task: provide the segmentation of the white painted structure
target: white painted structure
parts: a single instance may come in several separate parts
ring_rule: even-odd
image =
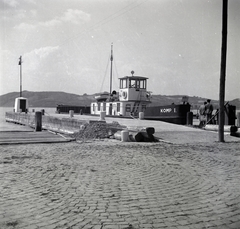
[[[28,99],[23,97],[19,97],[15,99],[14,112],[28,112],[28,107],[29,109],[28,103]]]
[[[150,102],[150,96],[151,98],[150,92],[147,91],[147,79],[149,78],[138,76],[126,76],[121,78],[120,79],[120,83],[119,92],[115,94],[115,93],[107,98],[102,98],[99,96],[96,102],[91,103],[91,114],[100,115],[100,112],[106,112],[106,115],[121,116],[139,116],[139,112],[144,112],[147,106]]]

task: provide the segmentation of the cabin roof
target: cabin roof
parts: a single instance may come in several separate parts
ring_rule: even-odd
[[[137,76],[125,76],[118,79],[134,79],[132,80],[137,79],[141,80],[145,79],[149,79],[147,77]]]

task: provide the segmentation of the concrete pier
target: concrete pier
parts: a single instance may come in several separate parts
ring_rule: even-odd
[[[55,131],[61,133],[71,133],[78,132],[84,124],[92,122],[104,122],[108,123],[117,122],[121,125],[126,127],[130,132],[135,131],[135,132],[139,131],[144,128],[150,127],[154,127],[155,131],[154,136],[163,140],[169,142],[177,144],[183,144],[205,142],[218,141],[218,135],[216,131],[206,131],[202,129],[194,128],[188,125],[178,125],[160,121],[145,120],[137,119],[132,119],[109,117],[105,117],[105,120],[99,120],[99,116],[79,115],[75,115],[74,118],[70,118],[68,114],[51,114],[51,116],[46,115],[42,116],[42,128],[45,129]],[[30,114],[26,114],[10,112],[6,112],[6,121],[14,123],[22,124],[28,126],[35,127],[34,120],[34,115]],[[224,136],[226,141],[240,141],[240,138],[230,136],[230,132]],[[12,129],[14,130],[14,126]]]

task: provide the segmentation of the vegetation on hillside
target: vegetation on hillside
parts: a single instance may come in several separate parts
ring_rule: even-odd
[[[89,106],[91,102],[95,101],[94,96],[96,95],[89,95],[85,94],[81,95],[74,94],[62,92],[53,92],[51,91],[41,92],[23,91],[22,93],[23,97],[28,98],[30,108],[31,107],[55,107],[59,104],[66,105]],[[181,104],[183,95],[152,95],[151,103],[150,106],[167,105],[174,103],[175,104]],[[13,107],[14,105],[15,98],[19,97],[19,92],[13,92],[0,96],[0,107]],[[188,101],[192,106],[193,109],[197,109],[202,103],[208,99],[204,98],[195,96],[189,96]],[[230,104],[236,106],[237,109],[240,109],[240,98],[229,101]],[[218,100],[212,100],[215,109],[218,107]]]

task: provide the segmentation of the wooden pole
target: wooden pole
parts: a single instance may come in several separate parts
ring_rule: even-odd
[[[42,112],[38,111],[39,112],[35,112],[35,131],[42,131]]]
[[[219,99],[219,127],[218,131],[219,135],[219,142],[224,142],[224,108],[225,92],[225,88],[226,68],[226,64],[227,44],[227,22],[228,4],[228,0],[223,0],[222,17],[222,42],[221,57],[221,61],[220,80]]]

